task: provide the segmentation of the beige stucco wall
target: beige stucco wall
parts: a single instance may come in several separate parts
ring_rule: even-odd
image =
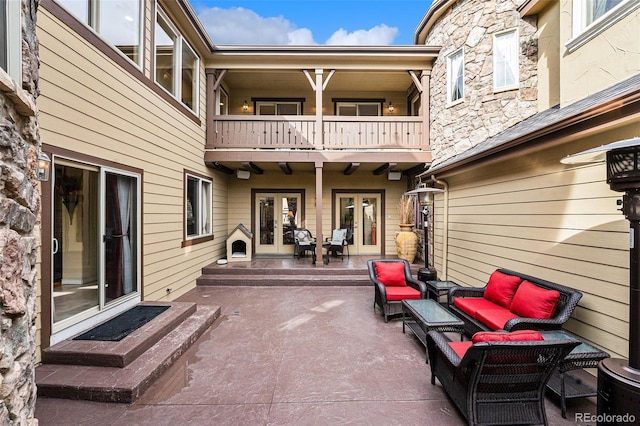
[[[203,161],[205,138],[205,86],[204,67],[200,71],[200,123],[176,109],[145,84],[114,63],[78,34],[60,22],[46,8],[39,8],[38,35],[40,39],[41,78],[39,103],[42,139],[44,143],[94,157],[143,170],[142,238],[143,242],[142,277],[145,300],[171,300],[193,288],[203,266],[209,263],[225,250],[224,242],[228,226],[225,200],[227,196],[227,178],[207,168]],[[214,199],[213,224],[215,240],[182,248],[184,212],[184,174],[185,169],[212,178]],[[172,288],[172,293],[168,294],[166,288]]]
[[[560,6],[559,2],[547,2],[548,7],[541,11],[538,15],[536,36],[538,41],[538,80],[537,84],[538,96],[538,110],[543,111],[560,103],[560,19]]]
[[[640,124],[634,124],[544,150],[470,169],[466,169],[444,179],[449,184],[448,235],[447,257],[443,252],[444,195],[438,195],[435,202],[436,220],[434,255],[439,276],[467,285],[484,286],[491,271],[501,267],[525,273],[575,288],[584,295],[566,328],[607,351],[613,356],[628,357],[629,287],[628,223],[615,203],[622,195],[609,189],[604,165],[562,165],[559,160],[566,155],[599,145],[602,140],[618,140],[640,134]]]
[[[620,21],[572,52],[567,51],[565,43],[572,39],[572,31],[573,1],[563,0],[560,4],[560,45],[561,105],[565,106],[611,86],[632,76],[640,73],[640,38],[639,34],[640,22],[640,9],[635,10]]]

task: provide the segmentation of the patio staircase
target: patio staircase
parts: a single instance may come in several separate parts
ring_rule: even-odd
[[[42,364],[36,368],[37,395],[54,398],[77,399],[106,402],[129,403],[136,401],[150,386],[158,378],[172,366],[177,360],[213,323],[220,315],[220,306],[200,305],[190,302],[142,302],[143,305],[170,305],[169,309],[119,341],[66,340],[43,350],[42,357]]]
[[[310,260],[303,259],[298,262],[293,262],[284,267],[272,266],[259,266],[253,265],[242,267],[237,267],[230,264],[226,265],[212,264],[203,268],[202,275],[196,280],[197,286],[370,286],[371,282],[366,267],[352,268],[345,265],[347,261],[345,257],[344,263],[339,259],[331,259],[330,264],[324,267],[309,267]]]

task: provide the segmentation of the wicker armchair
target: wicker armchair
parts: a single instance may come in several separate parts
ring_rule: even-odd
[[[370,279],[373,283],[375,292],[373,305],[374,309],[377,304],[383,311],[385,323],[392,316],[402,315],[401,306],[402,299],[414,298],[417,299],[422,299],[426,298],[427,292],[426,284],[412,277],[410,267],[407,260],[395,259],[381,259],[377,260],[368,260],[368,268]],[[377,263],[386,264],[403,264],[401,273],[404,275],[401,279],[406,285],[398,286],[390,285],[380,278],[376,266]]]
[[[442,386],[459,410],[466,418],[470,425],[492,424],[499,425],[534,424],[548,424],[544,404],[545,387],[557,365],[580,342],[564,340],[544,341],[486,342],[473,344],[467,349],[462,358],[451,348],[449,339],[443,333],[432,331],[427,334],[427,347],[431,368],[431,383],[435,385],[435,377],[439,380]]]

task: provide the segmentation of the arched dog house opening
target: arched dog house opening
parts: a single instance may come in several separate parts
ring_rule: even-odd
[[[227,262],[251,261],[252,257],[252,246],[251,242],[253,235],[243,224],[239,224],[229,235],[226,242],[227,244]]]

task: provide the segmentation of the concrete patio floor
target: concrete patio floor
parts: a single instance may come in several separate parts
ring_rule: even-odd
[[[401,320],[385,323],[379,310],[373,311],[373,289],[368,286],[328,287],[249,287],[201,286],[191,291],[178,300],[222,306],[222,314],[189,350],[132,405],[46,398],[37,398],[36,415],[41,425],[345,425],[462,425],[466,424],[438,382],[431,386],[429,365],[425,363],[424,347],[409,333],[403,335]],[[546,397],[547,416],[550,425],[589,424],[576,421],[576,413],[596,414],[594,398],[569,400],[566,420],[561,417],[557,399]]]

